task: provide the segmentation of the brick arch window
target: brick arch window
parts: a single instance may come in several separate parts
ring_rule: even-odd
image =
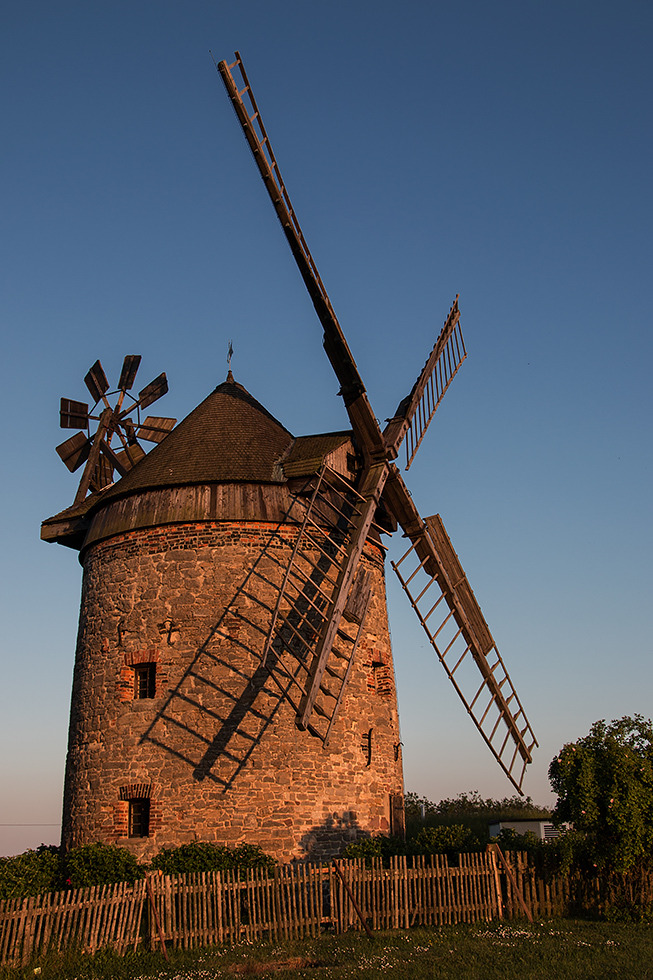
[[[152,789],[152,784],[129,784],[120,788],[120,800],[128,802],[128,837],[133,838],[141,838],[150,836],[150,820],[151,810],[150,801]]]
[[[156,695],[156,662],[146,662],[134,666],[134,700],[147,699],[153,699]]]
[[[124,652],[124,663],[121,669],[117,687],[119,700],[123,701],[153,699],[160,696],[163,686],[167,681],[167,671],[162,668],[159,648],[153,647]]]

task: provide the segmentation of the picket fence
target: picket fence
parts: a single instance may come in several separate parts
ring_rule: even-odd
[[[499,861],[495,852],[482,853],[460,854],[452,865],[445,855],[412,858],[396,857],[386,869],[377,858],[367,867],[363,861],[343,861],[329,865],[298,864],[281,866],[271,872],[255,869],[245,872],[206,872],[173,876],[153,875],[136,883],[99,886],[0,902],[0,964],[26,964],[53,949],[60,951],[73,947],[90,953],[107,946],[121,953],[139,946],[189,947],[259,939],[275,940],[319,935],[325,929],[341,933],[351,929],[383,930],[519,917],[526,914],[523,903],[533,917],[565,914],[569,900],[569,885],[566,877],[546,882],[537,876],[526,854],[514,854]]]

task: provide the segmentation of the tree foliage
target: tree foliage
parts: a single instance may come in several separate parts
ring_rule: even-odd
[[[603,720],[594,723],[587,736],[565,746],[552,762],[549,769],[550,782],[558,798],[553,818],[558,822],[570,821],[574,829],[567,837],[571,858],[585,857],[598,868],[622,872],[629,871],[639,862],[653,857],[653,723],[639,714],[607,723]]]

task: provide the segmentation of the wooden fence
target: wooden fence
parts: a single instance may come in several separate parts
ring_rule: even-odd
[[[394,857],[387,869],[377,859],[369,866],[357,860],[326,866],[306,864],[284,865],[270,872],[255,869],[248,872],[209,872],[171,876],[156,875],[132,885],[120,884],[0,901],[0,964],[25,964],[51,949],[62,950],[72,946],[90,953],[107,946],[122,954],[128,948],[160,944],[159,926],[166,945],[184,948],[243,940],[282,939],[317,935],[326,928],[339,932],[367,927],[384,930],[518,917],[525,915],[518,891],[534,917],[566,913],[570,895],[568,879],[541,880],[524,854],[511,854],[503,865],[495,852],[482,853],[460,854],[452,865],[444,854],[426,858]]]

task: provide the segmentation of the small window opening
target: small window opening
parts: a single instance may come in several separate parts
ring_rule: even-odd
[[[155,697],[156,687],[156,663],[146,663],[135,666],[134,671],[134,699],[150,699]]]
[[[372,760],[372,736],[373,730],[371,727],[368,732],[363,733],[361,739],[361,748],[366,760],[365,765],[370,768]]]
[[[150,799],[135,799],[129,801],[129,838],[139,838],[149,836],[150,810]]]

